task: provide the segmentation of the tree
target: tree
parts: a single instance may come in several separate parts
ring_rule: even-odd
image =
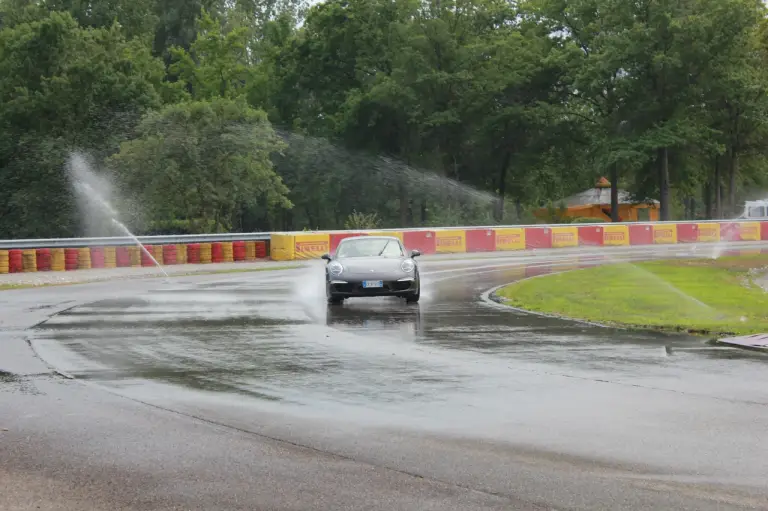
[[[163,75],[162,63],[152,58],[147,47],[137,40],[127,41],[118,27],[95,29],[82,29],[69,13],[51,12],[44,18],[0,30],[0,176],[3,192],[0,196],[0,236],[44,237],[77,234],[78,226],[64,165],[69,152],[77,149],[90,152],[97,160],[114,152],[144,112],[160,104]]]
[[[109,160],[125,190],[129,190],[146,207],[149,218],[155,222],[183,220],[189,223],[192,232],[219,232],[231,230],[243,208],[257,206],[273,212],[292,207],[286,195],[289,191],[275,172],[270,156],[285,146],[274,133],[264,113],[250,108],[243,99],[235,100],[217,98],[210,101],[196,101],[171,105],[147,115],[138,127],[139,138],[121,144],[120,151]]]

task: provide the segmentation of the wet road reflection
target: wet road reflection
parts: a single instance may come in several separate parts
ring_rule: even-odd
[[[628,332],[518,313],[482,298],[483,293],[494,286],[535,274],[591,264],[595,261],[568,261],[556,266],[534,263],[470,269],[465,264],[424,266],[422,302],[411,306],[398,299],[357,299],[331,308],[325,303],[321,267],[271,276],[226,278],[205,284],[177,283],[140,296],[99,301],[56,315],[32,333],[34,345],[56,366],[76,376],[117,388],[131,396],[173,401],[180,389],[228,398],[250,399],[249,406],[280,406],[282,410],[366,422],[451,429],[494,438],[567,445],[577,443],[580,449],[637,455],[636,448],[620,444],[627,431],[644,424],[647,433],[672,425],[679,430],[673,441],[685,442],[685,431],[701,427],[699,418],[707,415],[707,427],[714,435],[735,429],[726,416],[713,420],[711,400],[737,404],[768,404],[768,358],[758,353],[712,346],[691,337]],[[680,395],[703,398],[681,413]],[[680,454],[657,452],[653,455],[664,458]],[[762,424],[768,417],[763,410],[757,421]]]

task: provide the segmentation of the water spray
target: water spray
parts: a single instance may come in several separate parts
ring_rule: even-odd
[[[70,158],[69,168],[73,186],[76,192],[84,199],[95,202],[98,206],[100,211],[108,216],[112,224],[133,240],[142,252],[147,255],[154,264],[163,274],[168,282],[169,275],[165,271],[162,266],[131,231],[118,219],[119,215],[113,206],[88,181],[95,183],[100,179],[91,171],[89,166],[83,157],[78,154],[73,154]],[[90,212],[84,211],[82,213],[87,215]],[[87,208],[87,205],[83,204],[83,208]]]

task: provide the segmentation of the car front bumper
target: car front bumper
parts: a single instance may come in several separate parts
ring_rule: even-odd
[[[363,288],[363,281],[368,279],[334,279],[329,282],[330,292],[333,296],[344,297],[387,296],[405,296],[416,292],[419,288],[419,283],[417,279],[413,277],[406,277],[395,280],[377,279],[382,280],[383,286],[376,288]]]

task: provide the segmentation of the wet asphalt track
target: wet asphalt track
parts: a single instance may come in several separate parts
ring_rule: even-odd
[[[0,370],[0,421],[0,509],[522,509],[768,509],[768,356],[757,353],[707,345],[699,339],[624,332],[517,313],[487,300],[484,294],[491,287],[531,275],[552,262],[560,270],[600,261],[587,255],[577,258],[558,251],[536,256],[463,260],[424,259],[422,302],[413,306],[389,299],[352,300],[341,307],[326,307],[322,286],[322,262],[300,270],[174,278],[168,281],[125,282],[0,293]],[[80,382],[60,378],[31,354],[24,337],[44,360]],[[647,259],[648,252],[633,250],[614,253]],[[30,330],[23,330],[57,311],[62,311]]]

